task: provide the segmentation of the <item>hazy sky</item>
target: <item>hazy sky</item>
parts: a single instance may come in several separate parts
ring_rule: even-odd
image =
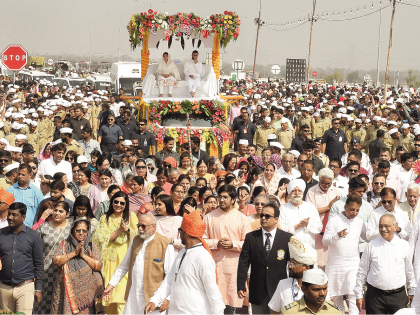
[[[92,52],[92,60],[96,56],[113,55],[117,61],[119,46],[122,54],[140,60],[140,48],[133,52],[130,48],[126,26],[133,13],[147,10],[151,5],[145,1],[125,0],[116,1],[106,0],[74,0],[70,1],[54,0],[23,0],[18,2],[3,1],[1,6],[0,49],[2,50],[9,44],[22,44],[29,52],[57,58],[62,52],[87,56]],[[345,21],[329,21],[319,20],[314,24],[311,68],[324,67],[340,67],[349,69],[371,69],[376,68],[380,12],[377,12],[361,18]],[[224,54],[224,61],[232,61],[241,58],[247,66],[253,64],[256,33],[254,18],[258,17],[259,0],[206,1],[200,0],[158,0],[151,6],[156,11],[174,13],[181,11],[207,16],[227,10],[236,12],[242,20],[241,34],[236,42],[230,43]],[[418,38],[420,2],[413,0],[403,0],[397,6],[394,24],[393,46],[390,69],[404,71],[411,68],[418,69],[420,61]],[[285,64],[286,58],[307,58],[310,27],[310,22],[291,30],[286,29],[300,24],[296,24],[286,27],[261,27],[260,32],[257,59],[257,64]],[[312,11],[312,0],[262,0],[262,21],[278,24],[297,20]],[[317,12],[325,11],[321,18],[326,18],[327,11],[331,20],[333,10],[335,14],[334,19],[345,19],[354,18],[378,10],[380,0],[376,0],[372,9],[372,1],[360,0],[345,1],[341,0],[317,0]],[[385,70],[392,5],[382,10],[382,35],[380,55],[380,69]],[[187,59],[190,55],[191,47],[187,46],[184,52],[181,48],[178,41],[169,51],[174,59]],[[159,50],[151,49],[151,59],[157,60],[165,49],[160,46]],[[200,52],[203,62],[205,49],[201,46]],[[382,6],[388,5],[390,1],[384,0]],[[360,13],[355,13],[358,6]],[[350,7],[354,11],[350,15]],[[343,10],[347,8],[345,17]]]

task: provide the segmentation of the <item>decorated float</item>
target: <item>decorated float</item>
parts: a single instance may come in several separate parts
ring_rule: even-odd
[[[174,137],[177,146],[190,141],[190,136],[198,136],[201,140],[201,149],[206,150],[213,156],[225,156],[229,151],[230,128],[227,122],[228,111],[231,103],[243,97],[241,96],[225,96],[219,95],[220,60],[220,49],[226,48],[229,43],[236,40],[240,33],[240,27],[241,21],[236,13],[227,11],[207,17],[200,17],[193,13],[177,13],[172,15],[167,13],[159,13],[150,9],[146,12],[134,13],[127,26],[132,50],[142,47],[141,53],[142,95],[135,97],[124,97],[138,109],[139,113],[138,118],[145,118],[149,120],[148,129],[156,138],[158,150],[163,149],[163,138],[167,135]],[[181,75],[181,79],[173,92],[173,97],[160,97],[156,83],[157,64],[150,64],[150,48],[167,47],[169,51],[174,44],[179,42],[183,50],[187,41],[191,41],[193,49],[197,49],[203,46],[212,48],[212,65],[202,65],[201,84],[197,89],[195,97],[191,97],[186,89],[183,71],[183,63],[176,64]],[[184,59],[189,59],[191,52],[186,53]]]

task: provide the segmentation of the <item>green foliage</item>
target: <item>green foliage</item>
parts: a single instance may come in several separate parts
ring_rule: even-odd
[[[416,88],[420,86],[420,80],[417,79],[417,75],[414,74],[414,70],[413,69],[409,69],[411,70],[408,70],[408,76],[406,78],[406,83],[408,86],[412,86]]]
[[[342,82],[343,76],[339,71],[335,71],[333,74],[325,76],[323,79],[329,84],[333,84],[335,80],[338,83]]]

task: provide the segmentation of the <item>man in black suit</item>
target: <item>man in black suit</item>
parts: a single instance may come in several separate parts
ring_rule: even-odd
[[[377,157],[379,157],[380,149],[385,148],[387,148],[386,144],[384,142],[385,135],[385,131],[381,129],[377,131],[377,139],[374,140],[370,142],[369,147],[369,159],[372,160]]]
[[[246,235],[239,259],[237,278],[238,297],[242,298],[246,297],[246,282],[249,265],[251,265],[251,272],[249,286],[249,301],[252,305],[252,314],[270,314],[268,304],[275,291],[280,280],[287,278],[287,263],[290,258],[288,244],[292,235],[277,228],[279,213],[279,209],[276,205],[267,202],[262,210],[260,219],[262,229],[251,232]]]

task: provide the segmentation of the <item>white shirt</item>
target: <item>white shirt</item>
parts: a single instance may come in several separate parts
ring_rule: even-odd
[[[124,314],[137,314],[143,312],[146,305],[144,295],[144,267],[145,249],[148,243],[153,240],[156,234],[154,234],[147,239],[145,239],[143,245],[138,254],[133,265],[132,276],[132,283],[127,301],[126,302],[124,310]],[[134,238],[132,239],[128,249],[121,263],[117,268],[109,282],[114,288],[129,271],[132,246]],[[164,270],[166,276],[167,275],[173,263],[175,257],[173,245],[169,244],[165,253]]]
[[[390,243],[381,237],[375,239],[368,243],[363,253],[360,263],[356,278],[356,286],[354,290],[357,299],[363,298],[363,287],[366,281],[372,286],[382,290],[394,290],[407,285],[408,295],[413,295],[416,287],[412,263],[412,254],[411,256],[408,242],[399,238],[394,236]]]
[[[4,228],[5,227],[9,226],[7,219],[7,215],[6,218],[3,220],[0,219],[0,229]]]
[[[409,171],[406,171],[402,166],[399,168],[398,175],[400,180],[401,192],[401,193],[399,198],[401,202],[401,199],[405,197],[406,188],[408,185],[410,183],[415,181],[417,177],[417,174],[416,176],[411,168]]]
[[[195,60],[189,59],[191,60],[187,60],[184,64],[184,73],[187,80],[192,78],[189,78],[190,75],[198,76],[198,79],[202,71],[202,63],[199,61],[198,60],[196,64],[194,61]],[[194,77],[193,81],[195,79]]]
[[[347,197],[348,195],[348,179],[345,177],[339,175],[338,177],[333,179],[332,184],[339,189],[341,197],[342,198]]]
[[[54,174],[58,172],[62,172],[66,174],[68,182],[74,181],[73,180],[72,169],[71,164],[67,161],[63,160],[57,164],[54,161],[52,156],[50,159],[43,160],[40,164],[39,166],[39,170],[38,174],[49,175],[54,176]]]
[[[273,231],[268,232],[262,228],[263,240],[263,244],[265,244],[267,236],[266,237],[266,233],[270,233],[271,237],[270,235],[270,240],[271,248],[276,234],[277,227],[272,230]]]
[[[280,312],[281,309],[287,305],[302,298],[304,294],[299,285],[297,280],[293,278],[286,278],[279,282],[275,292],[272,297],[268,305],[270,309],[276,312]]]
[[[280,211],[279,220],[282,230],[294,234],[301,242],[306,243],[315,248],[315,234],[319,234],[321,231],[323,226],[317,209],[313,204],[304,201],[300,206],[296,207],[290,202],[285,204],[280,207]],[[308,225],[295,230],[295,226],[301,221],[309,217]]]
[[[380,217],[384,214],[393,214],[396,219],[399,228],[402,228],[400,233],[395,232],[395,235],[403,239],[408,241],[411,231],[411,226],[409,218],[406,212],[395,206],[393,212],[388,212],[382,205],[381,207],[374,209],[371,213],[368,220],[367,227],[366,235],[368,242],[376,238],[380,237],[379,228],[379,223]]]
[[[367,170],[370,168],[370,161],[369,156],[365,153],[362,152],[362,154],[361,167],[362,167]],[[342,164],[342,167],[345,167],[347,164],[348,154],[350,153],[346,153],[346,154],[342,156],[341,160]]]
[[[171,295],[171,301],[168,311],[169,314],[184,314],[199,315],[210,314],[223,315],[225,307],[222,296],[216,282],[216,264],[208,251],[202,245],[189,248],[180,266],[182,257],[186,251],[186,248],[179,252],[168,274],[150,301],[158,305],[168,296]]]
[[[301,176],[300,172],[297,170],[292,168],[290,174],[289,174],[285,171],[283,167],[280,167],[278,170],[279,176],[280,174],[280,179],[284,178],[288,178],[290,180],[294,180],[292,179],[299,178]]]

